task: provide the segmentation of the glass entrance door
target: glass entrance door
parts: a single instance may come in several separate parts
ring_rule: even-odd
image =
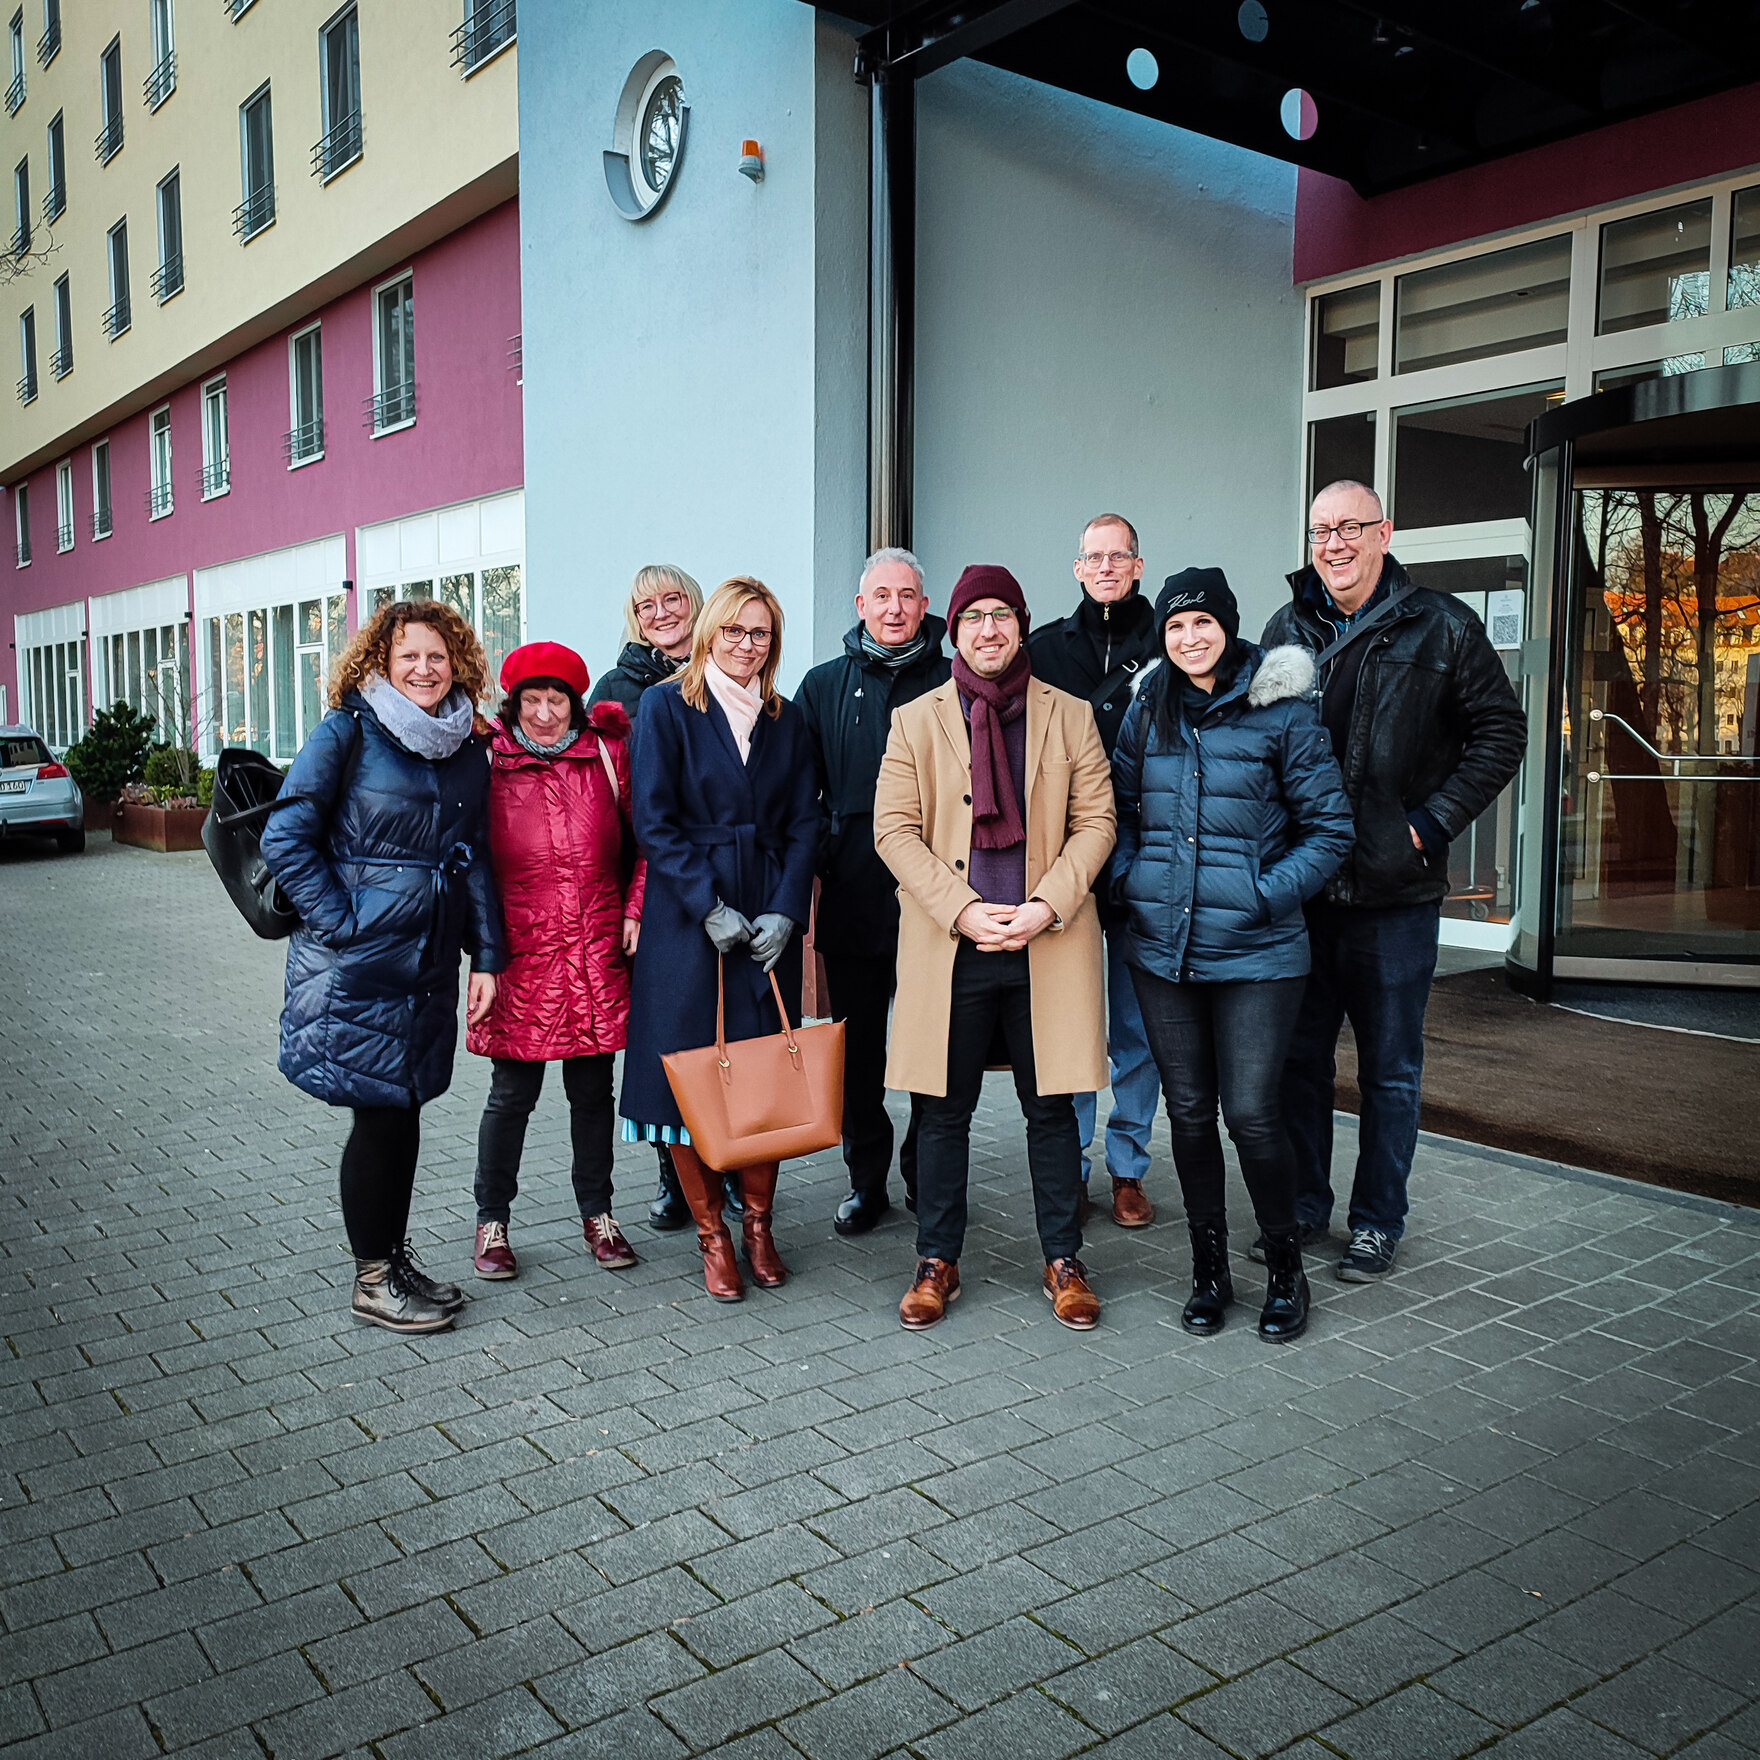
[[[1575,496],[1565,700],[1556,954],[1560,959],[1677,961],[1730,965],[1760,963],[1760,488],[1580,488]]]

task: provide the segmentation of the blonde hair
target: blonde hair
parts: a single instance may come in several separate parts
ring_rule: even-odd
[[[360,689],[370,673],[389,678],[391,651],[404,628],[414,624],[434,629],[446,649],[454,683],[465,690],[475,708],[490,691],[489,667],[480,641],[472,626],[451,607],[434,600],[397,600],[382,607],[354,636],[332,673],[329,695],[330,706],[340,708],[347,693]]]
[[[683,591],[691,604],[693,626],[703,607],[702,591],[695,579],[676,566],[665,564],[652,564],[641,567],[635,575],[625,609],[626,641],[643,644],[647,640],[636,612],[637,604],[651,596],[668,591]]]
[[[771,620],[772,640],[757,677],[765,712],[774,719],[780,715],[783,699],[773,686],[780,665],[784,619],[780,603],[764,583],[752,577],[733,577],[717,588],[696,619],[691,656],[678,678],[682,698],[692,707],[706,714],[709,696],[705,675],[709,663],[714,635],[724,625],[732,622],[748,604],[757,601],[767,609]]]

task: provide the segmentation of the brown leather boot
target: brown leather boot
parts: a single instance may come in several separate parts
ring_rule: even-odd
[[[696,1224],[699,1245],[703,1255],[706,1290],[716,1300],[728,1303],[743,1300],[744,1286],[729,1233],[722,1220],[722,1175],[706,1168],[694,1149],[678,1143],[672,1146],[673,1167]]]
[[[786,1281],[789,1273],[776,1248],[772,1226],[774,1199],[780,1164],[773,1162],[741,1170],[741,1182],[745,1203],[742,1231],[746,1259],[754,1282],[764,1288],[777,1288]]]

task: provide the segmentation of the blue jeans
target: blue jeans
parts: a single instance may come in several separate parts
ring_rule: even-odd
[[[1380,910],[1347,908],[1316,902],[1307,907],[1312,967],[1284,1069],[1284,1112],[1297,1163],[1297,1220],[1312,1227],[1328,1224],[1333,1206],[1331,1170],[1337,1039],[1344,1019],[1350,1019],[1356,1040],[1361,1100],[1359,1150],[1348,1215],[1350,1228],[1373,1228],[1396,1239],[1404,1233],[1408,1183],[1419,1129],[1424,1018],[1437,957],[1439,903]]]
[[[1106,1130],[1106,1166],[1113,1178],[1142,1180],[1150,1165],[1150,1137],[1162,1086],[1151,1051],[1130,969],[1122,957],[1116,937],[1106,935],[1109,1057],[1112,1107]],[[1090,1170],[1090,1152],[1097,1126],[1097,1094],[1090,1092],[1073,1095],[1082,1148],[1082,1180],[1086,1184]]]

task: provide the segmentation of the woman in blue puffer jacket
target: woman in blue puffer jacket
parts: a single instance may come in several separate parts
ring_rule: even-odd
[[[1196,1335],[1219,1331],[1233,1293],[1229,1270],[1223,1157],[1216,1119],[1219,1101],[1266,1244],[1269,1283],[1258,1331],[1271,1340],[1292,1340],[1305,1329],[1309,1299],[1294,1214],[1295,1168],[1280,1101],[1281,1072],[1310,964],[1303,907],[1351,852],[1353,825],[1340,771],[1309,695],[1313,659],[1299,646],[1266,650],[1239,640],[1236,602],[1221,569],[1190,569],[1169,578],[1156,603],[1157,642],[1169,658],[1146,682],[1124,721],[1113,759],[1119,834],[1109,873],[1114,898],[1126,917],[1124,949],[1163,1086],[1193,1250],[1193,1291],[1181,1323]]]
[[[399,601],[381,609],[357,635],[335,669],[330,712],[299,751],[260,841],[266,864],[303,921],[290,940],[279,1068],[296,1086],[333,1105],[352,1107],[354,1122],[340,1168],[341,1205],[356,1262],[353,1309],[358,1317],[398,1332],[430,1332],[449,1325],[465,1298],[456,1285],[433,1282],[415,1264],[406,1236],[419,1144],[420,1108],[449,1087],[456,1049],[460,950],[472,956],[467,1015],[473,1024],[488,1014],[508,954],[487,849],[488,757],[474,711],[489,682],[482,647],[468,623],[444,604]]]

